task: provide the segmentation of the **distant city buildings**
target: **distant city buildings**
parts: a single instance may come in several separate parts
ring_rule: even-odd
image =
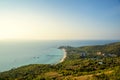
[[[81,52],[80,55],[80,56],[84,58],[85,56],[86,58],[86,53],[85,52]]]
[[[99,56],[110,57],[116,57],[118,55],[107,53],[97,52],[96,54]]]

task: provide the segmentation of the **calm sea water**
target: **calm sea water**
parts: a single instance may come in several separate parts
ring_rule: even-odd
[[[99,45],[115,42],[119,42],[116,40],[98,40],[82,41],[74,40],[72,41],[20,41],[22,42],[18,41],[14,41],[16,42],[12,41],[9,42],[5,41],[3,42],[2,40],[0,43],[0,72],[12,69],[13,68],[19,67],[24,65],[33,64],[53,64],[58,63],[63,56],[63,51],[57,48],[60,46],[72,46],[76,47],[90,45]]]

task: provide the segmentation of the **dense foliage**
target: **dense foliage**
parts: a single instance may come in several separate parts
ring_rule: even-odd
[[[33,64],[25,66],[20,67],[15,69],[9,70],[11,71],[1,72],[0,75],[0,80],[120,80],[120,44],[119,42],[117,43],[115,43],[103,45],[92,46],[78,47],[68,47],[70,46],[64,47],[59,47],[66,49],[67,55],[67,56],[64,62],[57,64],[52,65],[50,64]]]

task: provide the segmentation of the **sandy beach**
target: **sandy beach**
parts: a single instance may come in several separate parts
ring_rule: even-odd
[[[65,49],[62,49],[64,53],[64,55],[62,59],[61,58],[60,63],[64,61],[67,56],[67,53]]]

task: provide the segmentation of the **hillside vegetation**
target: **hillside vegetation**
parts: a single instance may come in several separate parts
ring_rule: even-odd
[[[120,80],[120,46],[120,42],[116,42],[116,43],[107,44],[103,45],[88,46],[80,47],[76,47],[64,46],[60,47],[60,49],[63,48],[66,50],[67,54],[67,56],[64,62],[57,64],[52,65],[50,64],[33,64],[25,66],[20,67],[15,69],[12,69],[8,71],[2,72],[0,74],[0,80]]]

